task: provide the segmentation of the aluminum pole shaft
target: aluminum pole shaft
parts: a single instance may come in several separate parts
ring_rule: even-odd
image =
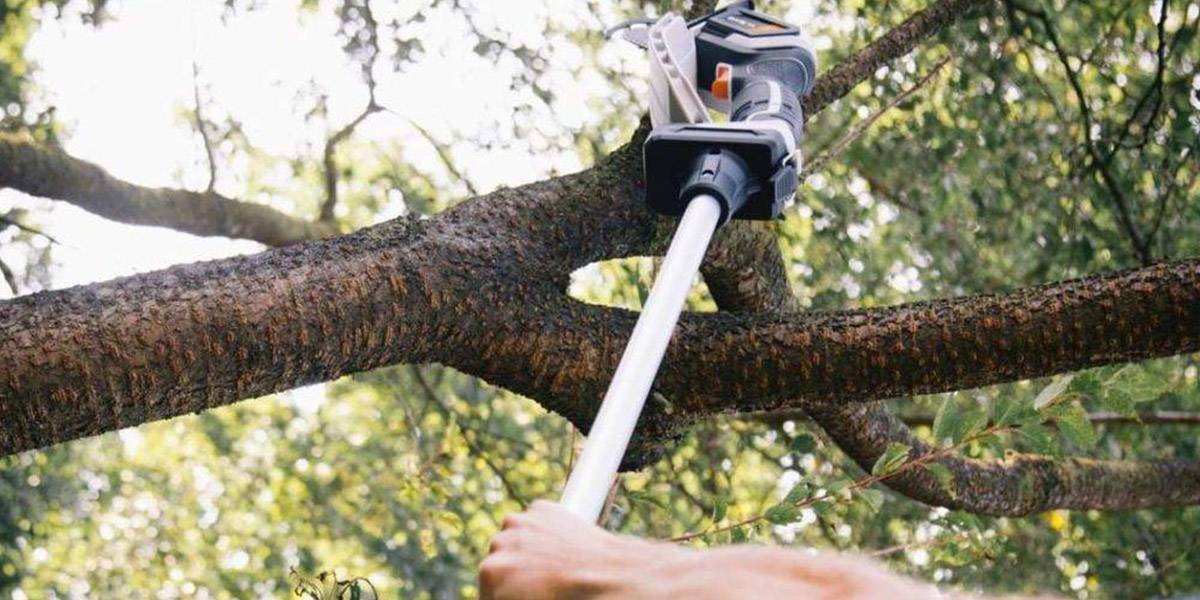
[[[662,265],[604,398],[575,467],[570,475],[560,503],[572,513],[593,523],[599,516],[675,327],[691,285],[720,219],[721,205],[715,198],[702,194],[691,200],[680,221]]]

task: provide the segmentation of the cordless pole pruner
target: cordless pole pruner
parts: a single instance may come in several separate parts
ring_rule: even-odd
[[[799,98],[810,92],[815,79],[816,57],[810,41],[794,26],[752,10],[752,3],[744,0],[687,23],[677,16],[667,15],[648,28],[646,46],[650,57],[652,130],[643,148],[648,204],[658,213],[680,216],[691,198],[702,192],[713,193],[722,204],[722,224],[731,218],[763,220],[777,218],[794,197],[799,171],[798,146],[803,137],[803,114]],[[729,120],[717,123],[709,121],[707,107],[725,114]]]
[[[670,13],[654,21],[636,21],[648,27],[628,28],[624,37],[647,50],[650,66],[650,113],[653,127],[643,148],[647,203],[653,211],[680,217],[679,225],[595,419],[560,502],[571,512],[593,522],[598,518],[671,337],[689,289],[716,228],[732,219],[776,219],[795,196],[800,165],[798,147],[804,134],[800,97],[812,90],[817,62],[811,45],[796,27],[753,10],[752,2],[743,0],[689,22]],[[727,115],[724,122],[710,122],[709,108]]]

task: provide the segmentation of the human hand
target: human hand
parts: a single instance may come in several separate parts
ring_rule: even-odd
[[[585,598],[618,597],[630,583],[629,573],[669,557],[691,551],[671,545],[654,543],[612,534],[573,515],[557,503],[541,500],[533,502],[527,511],[506,517],[500,534],[493,539],[489,554],[480,567],[481,596],[484,600]]]

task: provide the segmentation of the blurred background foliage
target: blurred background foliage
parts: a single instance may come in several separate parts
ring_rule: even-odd
[[[985,293],[1200,253],[1200,90],[1197,2],[1072,3],[1059,0],[1020,0],[942,32],[910,56],[882,69],[809,123],[806,153],[810,165],[797,208],[776,227],[796,293],[813,311],[874,306],[960,294]],[[368,578],[384,598],[475,597],[475,569],[502,517],[537,498],[556,498],[582,437],[570,425],[525,399],[437,365],[401,366],[0,460],[0,598],[282,598],[291,592],[288,570]],[[640,56],[602,39],[602,26],[664,8],[661,3],[595,1],[573,5],[521,0],[497,9],[477,0],[284,2],[300,22],[320,14],[339,23],[332,35],[362,87],[355,90],[365,118],[332,144],[349,121],[330,118],[330,91],[312,81],[288,108],[296,127],[317,130],[314,143],[282,151],[257,148],[254,135],[193,64],[195,103],[179,106],[179,122],[213,158],[180,167],[178,185],[210,186],[241,198],[284,198],[294,214],[317,215],[331,176],[339,197],[334,218],[347,231],[398,213],[435,214],[473,194],[584,167],[625,141],[643,109]],[[649,468],[620,478],[603,521],[612,530],[704,546],[742,541],[873,553],[895,570],[947,585],[994,592],[1047,591],[1083,598],[1166,597],[1200,589],[1200,508],[1115,513],[1057,511],[1025,518],[983,518],[926,507],[878,487],[850,494],[846,484],[865,475],[799,413],[726,416],[702,423]],[[1082,411],[1200,410],[1196,355],[1063,377],[891,402],[927,436],[941,406],[987,412],[999,401],[1032,402],[1036,395]],[[26,131],[49,144],[70,137],[74,124],[55,120],[53,91],[40,87],[24,47],[37,28],[70,19],[99,30],[140,8],[136,2],[0,0],[0,129]],[[452,47],[466,46],[488,67],[510,75],[508,111],[494,121],[435,131],[387,103],[389,81]],[[1100,424],[1036,437],[1004,431],[971,439],[961,450],[974,457],[1003,456],[1005,448],[1106,457],[1200,457],[1197,425]],[[761,8],[805,25],[814,34],[825,66],[835,65],[927,3],[910,0],[766,3]],[[55,286],[54,214],[44,205],[0,205],[0,260],[12,296]],[[653,278],[653,258],[599,262],[574,274],[570,294],[590,302],[638,308]],[[472,164],[500,151],[524,153],[526,165],[510,182],[473,176]],[[221,17],[230,28],[279,2],[274,0],[227,0]],[[360,135],[378,119],[399,120],[404,135],[379,140]],[[701,281],[689,302],[693,310],[716,310]],[[586,87],[584,118],[561,99]],[[831,500],[794,504],[813,489]],[[435,160],[408,160],[418,146]]]

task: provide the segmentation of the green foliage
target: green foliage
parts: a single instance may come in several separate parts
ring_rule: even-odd
[[[1092,449],[1098,440],[1098,435],[1093,427],[1086,411],[1078,401],[1059,405],[1051,413],[1064,437],[1074,445],[1083,450]]]
[[[891,442],[879,457],[873,466],[871,471],[872,475],[883,476],[891,473],[895,471],[902,465],[907,462],[911,448],[907,445],[895,442]]]
[[[817,447],[816,437],[808,433],[802,433],[792,439],[790,446],[791,450],[799,454],[804,454],[813,452]]]
[[[373,585],[367,580],[363,578],[357,578],[349,580],[338,580],[335,571],[324,571],[313,577],[306,577],[292,569],[290,576],[294,583],[293,594],[308,600],[378,600],[378,595]]]
[[[956,395],[951,395],[946,397],[936,414],[933,426],[934,439],[940,443],[957,444],[973,436],[983,430],[987,425],[989,417],[987,408],[974,400],[963,401]]]

